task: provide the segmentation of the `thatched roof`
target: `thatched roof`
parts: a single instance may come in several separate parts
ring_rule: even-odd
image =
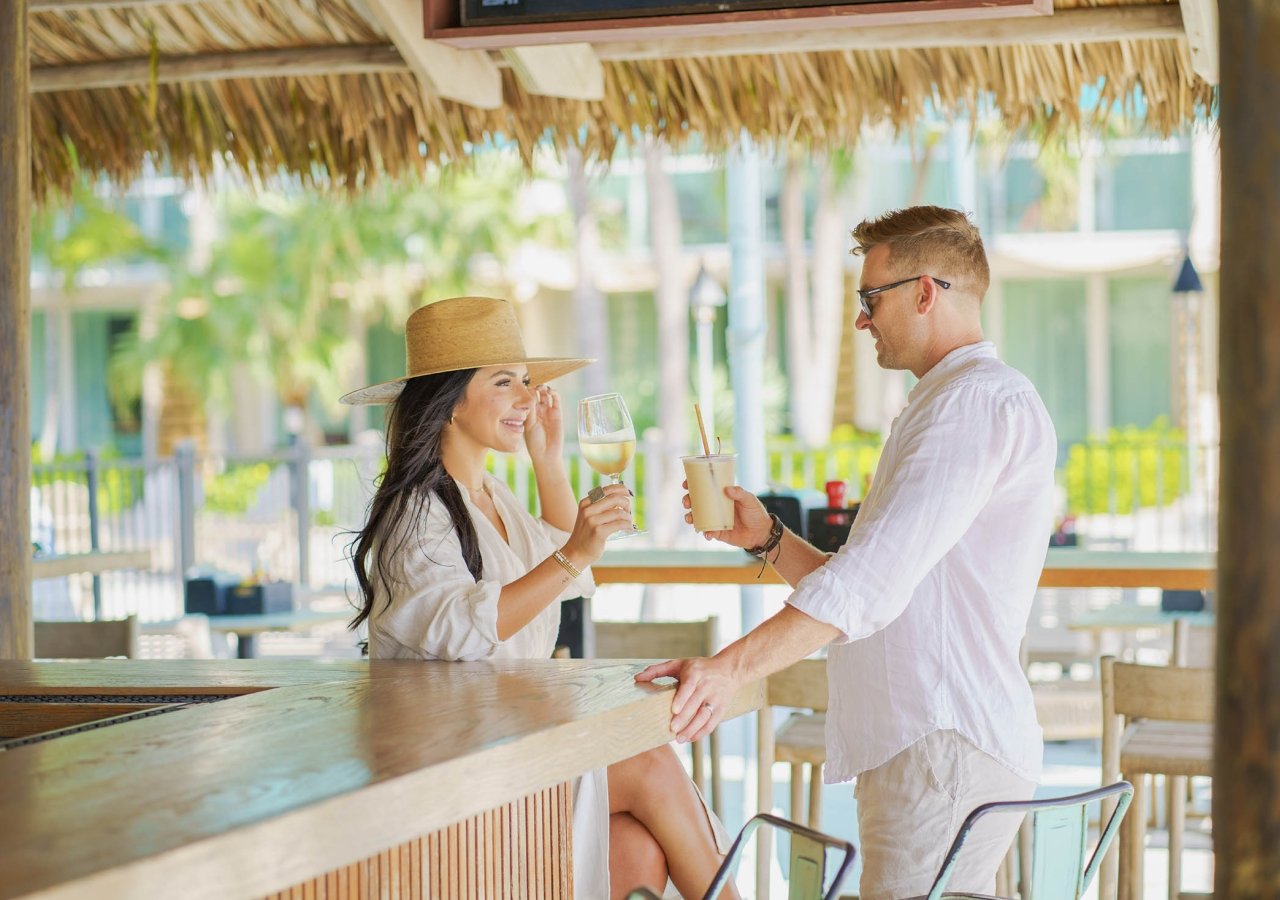
[[[1164,132],[1177,128],[1214,103],[1214,89],[1193,73],[1185,39],[1175,33],[1166,38],[1053,44],[879,49],[663,59],[604,59],[605,95],[602,101],[565,100],[528,93],[509,69],[502,71],[504,107],[488,110],[444,100],[422,89],[363,0],[194,0],[70,11],[32,0],[33,150],[37,193],[66,186],[72,171],[67,145],[73,145],[81,166],[126,181],[137,175],[147,150],[160,150],[177,174],[207,175],[218,156],[226,163],[268,177],[285,170],[342,184],[464,156],[472,145],[492,140],[517,144],[527,155],[539,141],[582,143],[589,156],[609,157],[621,135],[656,132],[675,144],[696,133],[711,147],[724,147],[745,130],[763,141],[785,138],[817,147],[851,145],[868,123],[909,127],[926,109],[965,110],[990,104],[1014,127],[1038,120],[1078,118],[1081,90],[1097,85],[1104,108],[1127,101],[1140,88],[1149,125]],[[368,57],[358,74],[289,75],[97,87],[72,65],[98,63],[107,74],[131,63],[135,72],[178,58],[211,53],[334,47]],[[1176,0],[1056,0],[1059,13],[1079,7],[1177,6]]]

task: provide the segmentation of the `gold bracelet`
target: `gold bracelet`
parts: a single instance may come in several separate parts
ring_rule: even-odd
[[[572,578],[576,579],[580,577],[582,573],[558,548],[553,553],[552,557]]]

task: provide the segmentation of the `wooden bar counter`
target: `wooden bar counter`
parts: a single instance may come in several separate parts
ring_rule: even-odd
[[[0,662],[0,738],[67,723],[65,708],[77,704],[111,716],[132,703],[147,716],[0,751],[0,898],[23,897],[305,897],[527,897],[530,879],[541,878],[536,896],[571,897],[570,786],[577,775],[667,742],[671,687],[638,686],[636,662],[531,661],[485,663],[212,661],[118,661],[73,663]],[[730,716],[760,707],[763,689],[753,684],[736,697]],[[41,709],[62,711],[40,722]]]

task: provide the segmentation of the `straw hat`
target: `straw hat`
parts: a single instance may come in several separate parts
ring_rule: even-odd
[[[350,405],[385,404],[397,398],[408,379],[425,375],[505,364],[525,364],[533,384],[541,384],[591,363],[595,359],[531,357],[525,352],[513,305],[502,299],[479,297],[458,297],[433,302],[413,312],[406,323],[407,376],[361,389],[342,396],[341,402]]]

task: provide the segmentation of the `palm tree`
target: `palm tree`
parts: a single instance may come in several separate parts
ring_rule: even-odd
[[[381,321],[398,328],[411,308],[422,302],[465,292],[472,282],[471,267],[475,256],[489,254],[500,258],[537,227],[519,216],[517,196],[525,175],[516,162],[491,156],[480,158],[470,170],[432,168],[422,177],[388,180],[354,197],[307,191],[228,196],[220,209],[221,234],[211,247],[207,267],[195,273],[179,268],[152,337],[131,336],[112,359],[117,402],[131,402],[141,392],[141,372],[146,364],[162,364],[178,389],[228,410],[233,400],[232,376],[237,367],[245,367],[260,383],[274,385],[282,405],[309,431],[308,400],[319,396],[331,403],[362,374],[365,328]]]

